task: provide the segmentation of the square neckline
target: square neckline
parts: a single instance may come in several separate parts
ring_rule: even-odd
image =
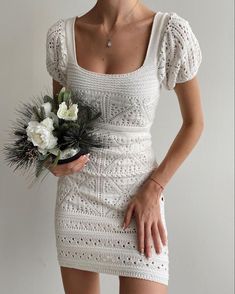
[[[150,34],[150,36],[148,42],[147,49],[144,60],[141,66],[139,67],[135,70],[129,72],[123,73],[102,73],[89,70],[84,68],[85,67],[80,66],[77,60],[76,48],[75,39],[75,23],[77,16],[74,16],[71,27],[72,33],[72,50],[74,65],[81,71],[82,71],[87,74],[96,76],[105,77],[124,77],[130,75],[135,74],[144,69],[147,63],[150,53],[151,45],[154,33],[154,30],[157,17],[160,13],[160,11],[154,13],[151,29]]]

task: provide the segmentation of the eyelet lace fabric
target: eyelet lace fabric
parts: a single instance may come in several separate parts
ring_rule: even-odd
[[[66,83],[66,79],[67,57],[67,51],[65,43],[65,34],[64,25],[65,23],[63,19],[60,19],[50,27],[47,32],[46,45],[46,66],[48,73],[57,81],[61,83],[59,84],[65,85]]]
[[[175,86],[176,83],[180,83],[185,82],[192,79],[196,75],[200,65],[202,61],[202,54],[200,46],[198,41],[188,21],[174,12],[170,12],[169,15],[168,21],[165,29],[163,33],[162,41],[160,46],[159,55],[158,71],[160,83],[168,90],[172,90]]]
[[[138,70],[125,74],[100,74],[83,69],[76,64],[72,35],[74,17],[59,20],[50,27],[47,34],[47,71],[58,82],[76,92],[84,103],[91,106],[102,113],[92,130],[93,134],[102,141],[103,148],[92,147],[90,151],[90,160],[82,170],[74,174],[59,177],[57,183],[57,194],[55,208],[55,231],[58,262],[62,266],[122,276],[136,277],[162,283],[168,286],[169,272],[169,251],[168,244],[162,247],[162,252],[157,254],[152,242],[152,254],[150,259],[140,255],[138,248],[137,229],[134,217],[126,230],[121,229],[125,212],[129,202],[150,174],[158,165],[152,145],[152,136],[150,131],[159,101],[162,84],[167,89],[172,89],[175,83],[191,79],[195,74],[200,63],[200,48],[189,26],[188,22],[174,13],[160,12],[155,17],[147,52],[145,64]],[[160,200],[160,211],[166,234],[168,234],[165,217],[165,197],[162,192]]]

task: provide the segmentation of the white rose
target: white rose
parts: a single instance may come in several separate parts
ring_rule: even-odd
[[[53,136],[52,131],[54,129],[53,125],[53,121],[51,118],[47,118],[40,122],[34,121],[30,121],[26,130],[28,138],[28,140],[32,142],[34,146],[38,146],[38,149],[40,153],[46,154],[47,150],[55,147],[57,143],[57,138]]]
[[[47,103],[43,103],[41,106],[44,108],[46,115],[47,118],[52,109],[52,106],[50,102],[45,102]]]
[[[40,123],[41,125],[47,128],[47,129],[52,131],[53,129],[54,131],[53,120],[54,119],[52,119],[48,117],[46,118],[42,121]]]
[[[63,102],[59,104],[59,108],[57,112],[57,116],[62,119],[67,120],[76,120],[77,118],[78,108],[77,104],[72,104],[68,109],[66,104],[67,103]]]

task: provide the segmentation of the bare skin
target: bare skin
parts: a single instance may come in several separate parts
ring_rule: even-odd
[[[71,174],[74,173],[76,173],[82,170],[82,169],[90,159],[89,160],[89,155],[86,154],[71,162],[58,165],[54,166],[52,165],[47,165],[47,167],[54,175],[58,177]]]
[[[98,273],[71,268],[64,267],[60,267],[64,290],[66,294],[100,294],[100,284],[99,273]]]
[[[95,6],[84,15],[76,19],[75,28],[75,41],[78,45],[76,51],[77,63],[82,67],[93,72],[104,73],[126,73],[138,69],[142,64],[145,56],[154,13],[140,2],[128,19],[124,21],[123,16],[132,8],[136,0],[121,1],[117,0],[98,0]],[[195,146],[203,130],[203,114],[201,104],[199,84],[196,76],[188,82],[176,84],[174,90],[178,99],[183,122],[179,131],[162,162],[151,174],[162,186],[166,186],[174,174]],[[143,250],[146,256],[151,256],[150,245],[153,241],[155,252],[160,253],[162,245],[166,244],[167,238],[160,215],[160,197],[162,190],[160,185],[148,178],[139,189],[128,205],[124,219],[125,227],[129,226],[132,216],[136,219],[139,251]],[[99,273],[61,267],[61,274],[66,294],[100,294],[100,289]],[[139,294],[167,294],[168,287],[164,284],[147,280],[129,277],[119,276],[120,286],[119,294],[128,294],[132,293]],[[81,171],[87,159],[80,158],[72,163],[61,165],[50,170],[54,175],[59,176]],[[102,23],[108,32],[109,30],[114,22],[118,30],[113,36],[113,45],[110,49],[105,47],[106,36],[103,30]],[[53,94],[58,93],[63,86],[53,79]]]

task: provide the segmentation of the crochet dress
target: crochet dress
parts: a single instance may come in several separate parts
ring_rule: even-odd
[[[97,73],[86,69],[77,64],[74,26],[76,17],[56,20],[48,29],[46,44],[46,62],[47,70],[51,77],[61,84],[79,94],[83,102],[93,106],[102,113],[94,128],[94,135],[102,139],[103,148],[92,147],[90,151],[90,161],[81,171],[73,174],[59,177],[57,183],[57,195],[55,207],[55,232],[58,263],[62,266],[103,273],[121,276],[126,276],[150,280],[168,285],[169,273],[169,257],[168,244],[162,247],[162,252],[157,255],[152,242],[152,250],[151,257],[141,256],[138,249],[137,229],[134,217],[126,230],[122,229],[122,225],[127,205],[138,188],[158,165],[153,148],[150,129],[152,125],[159,100],[161,89],[173,90],[175,83],[181,83],[191,79],[196,75],[202,58],[199,44],[187,20],[183,18],[174,12],[159,12],[154,15],[147,51],[144,62],[139,68],[131,72],[120,74],[111,74]],[[160,208],[162,220],[167,234],[164,205],[165,197],[162,192],[160,200]]]

